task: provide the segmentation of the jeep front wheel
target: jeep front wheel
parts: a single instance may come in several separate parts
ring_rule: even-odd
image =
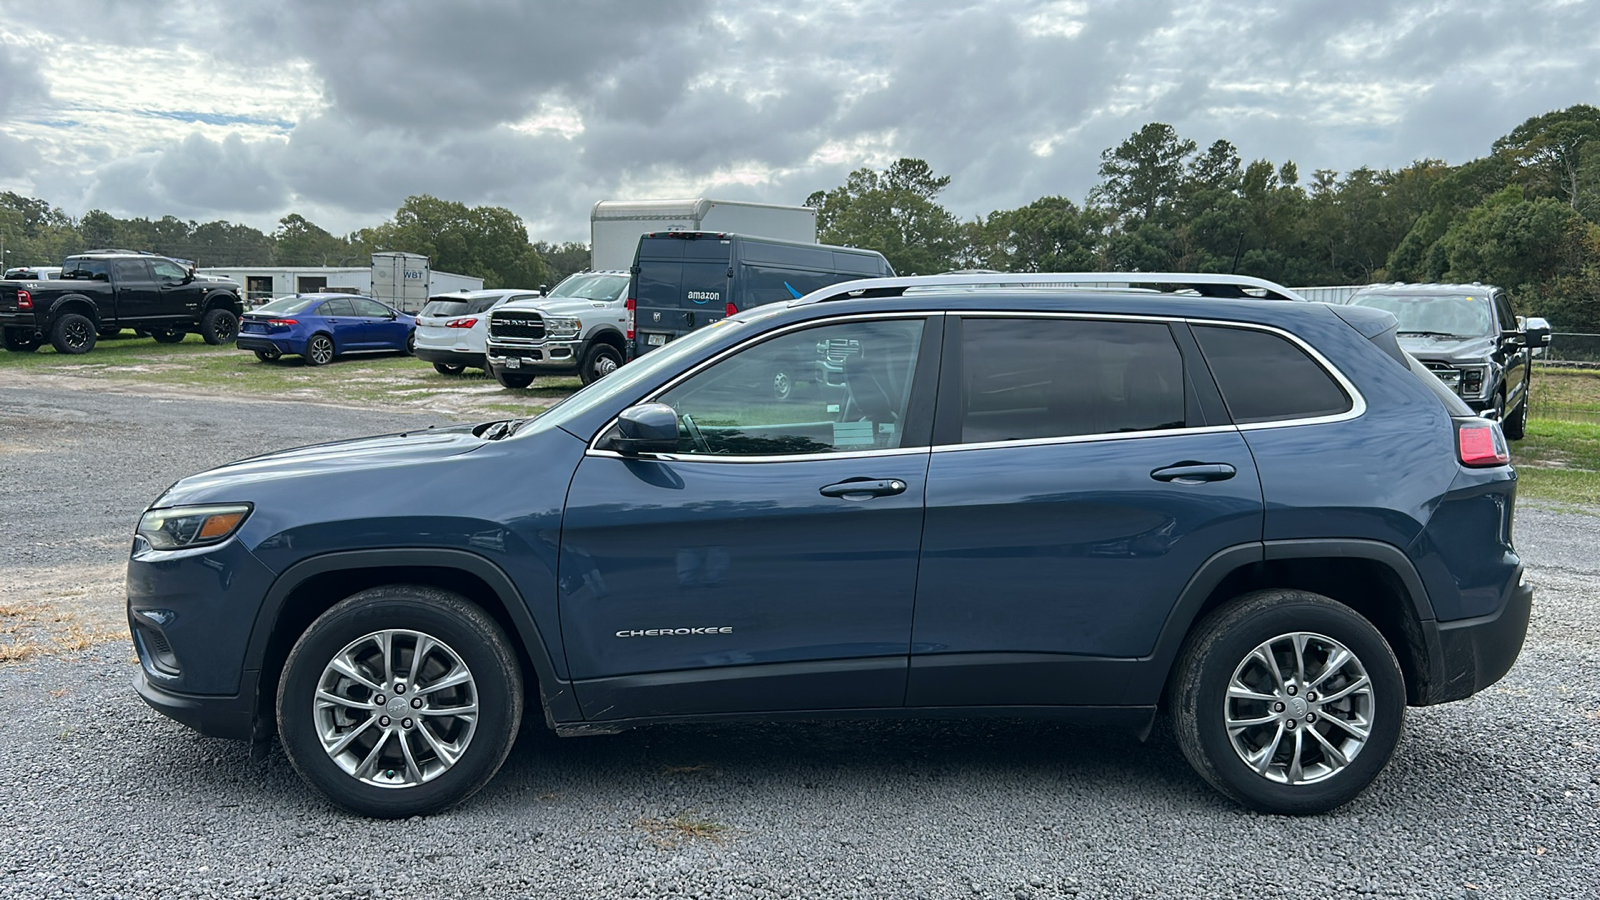
[[[51,343],[58,352],[64,354],[83,354],[91,351],[96,344],[97,332],[94,323],[86,316],[76,313],[66,313],[56,320],[51,330]]]
[[[208,345],[220,345],[232,343],[236,339],[239,326],[238,317],[230,310],[222,308],[214,308],[205,313],[201,321],[201,335]]]
[[[1328,598],[1303,591],[1273,590],[1248,594],[1211,613],[1190,636],[1176,666],[1171,694],[1173,725],[1181,751],[1197,772],[1216,789],[1238,802],[1264,812],[1297,815],[1321,813],[1345,804],[1366,788],[1386,766],[1400,737],[1405,709],[1405,687],[1399,665],[1389,645],[1373,625],[1350,608]]]
[[[395,585],[364,590],[331,607],[300,636],[286,660],[276,702],[279,731],[287,755],[299,774],[335,803],[359,815],[394,818],[431,813],[469,797],[489,781],[508,756],[521,720],[524,687],[517,657],[500,626],[481,609],[455,593],[419,585]]]

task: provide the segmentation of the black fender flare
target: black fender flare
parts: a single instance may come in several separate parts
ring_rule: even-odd
[[[41,331],[47,336],[61,315],[71,312],[78,312],[85,315],[98,327],[101,321],[99,305],[88,295],[74,293],[59,297],[50,305],[47,316],[47,321]]]
[[[1123,696],[1123,703],[1150,703],[1159,697],[1184,642],[1207,599],[1228,576],[1248,565],[1276,560],[1319,558],[1344,558],[1368,560],[1385,566],[1396,575],[1408,596],[1420,633],[1407,638],[1421,643],[1415,649],[1426,656],[1422,662],[1432,677],[1442,671],[1436,631],[1436,618],[1424,584],[1413,563],[1400,548],[1379,540],[1353,539],[1313,539],[1255,542],[1223,548],[1205,561],[1187,583],[1170,612],[1150,655],[1143,659],[1151,665],[1139,667],[1143,674],[1132,676]]]
[[[237,296],[229,289],[218,289],[207,294],[202,303],[202,315],[214,308],[222,307],[226,308],[237,316],[243,316],[243,305]]]
[[[469,551],[445,548],[406,548],[341,551],[322,554],[292,564],[277,576],[258,609],[246,649],[241,694],[258,692],[267,651],[287,599],[297,588],[316,576],[347,570],[410,567],[453,569],[474,575],[490,587],[516,629],[516,636],[534,667],[549,723],[583,719],[569,682],[559,679],[538,625],[511,578],[492,561]]]

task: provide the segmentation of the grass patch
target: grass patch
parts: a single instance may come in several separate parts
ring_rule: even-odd
[[[26,662],[41,657],[86,650],[100,644],[126,638],[126,632],[99,631],[86,626],[71,612],[53,611],[42,607],[13,603],[0,605],[0,664]]]
[[[1530,410],[1535,417],[1560,419],[1576,414],[1581,420],[1594,421],[1600,420],[1600,369],[1547,369],[1535,367],[1531,383],[1532,393]]]
[[[653,842],[662,847],[674,848],[686,843],[701,841],[719,844],[726,843],[733,830],[727,825],[711,820],[692,812],[678,814],[666,819],[640,818],[635,826],[645,831]]]
[[[1529,420],[1525,439],[1512,445],[1513,462],[1519,471],[1519,496],[1600,508],[1600,424],[1536,418]]]
[[[116,338],[102,339],[88,355],[63,355],[47,346],[33,353],[0,352],[0,371],[16,371],[94,379],[116,384],[159,386],[187,392],[222,396],[291,399],[350,405],[390,407],[426,407],[441,403],[513,416],[531,415],[567,396],[581,385],[576,377],[540,377],[527,390],[503,390],[486,374],[471,369],[464,375],[440,375],[429,363],[399,354],[361,354],[342,357],[323,367],[309,367],[297,356],[270,363],[258,361],[253,353],[229,345],[211,346],[192,333],[177,344],[160,344],[125,331]]]

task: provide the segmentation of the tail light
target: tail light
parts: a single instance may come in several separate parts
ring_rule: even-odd
[[[478,320],[474,317],[468,318],[460,318],[447,321],[444,327],[451,328],[471,328],[475,326]]]
[[[1508,448],[1500,426],[1495,423],[1479,419],[1459,421],[1457,427],[1458,458],[1463,465],[1470,467],[1490,467],[1508,464],[1510,460]]]
[[[730,301],[726,304],[725,315],[730,317],[736,314],[738,310],[734,303]]]
[[[636,299],[629,297],[624,304],[627,312],[626,321],[626,339],[631,341],[635,339],[635,321]]]
[[[30,291],[18,289],[17,294],[18,310],[29,310],[33,309],[33,303]]]
[[[299,324],[297,320],[293,319],[275,318],[267,320],[267,325],[275,327],[287,327]]]

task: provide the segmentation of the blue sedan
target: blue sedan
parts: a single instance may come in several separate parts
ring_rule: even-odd
[[[416,318],[370,298],[350,295],[309,294],[280,298],[246,313],[242,320],[236,346],[251,351],[263,362],[275,361],[284,355],[301,355],[308,366],[321,366],[346,353],[369,352],[414,352]]]

